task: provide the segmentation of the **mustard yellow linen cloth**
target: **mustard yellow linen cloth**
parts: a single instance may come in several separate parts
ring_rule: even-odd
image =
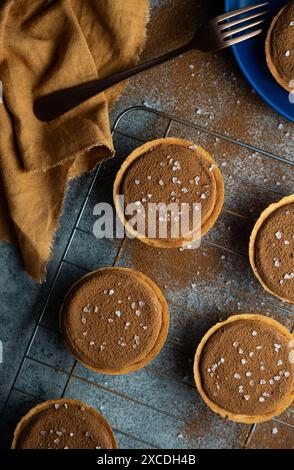
[[[33,112],[34,98],[44,94],[118,72],[135,64],[144,44],[146,23],[148,19],[148,0],[8,0],[0,3],[0,78],[3,90],[3,101],[0,105],[0,240],[18,243],[27,272],[41,283],[45,278],[46,265],[50,257],[52,243],[62,209],[64,197],[69,180],[95,168],[98,163],[114,154],[109,121],[109,104],[117,98],[121,86],[97,96],[61,117],[48,123],[38,121]]]

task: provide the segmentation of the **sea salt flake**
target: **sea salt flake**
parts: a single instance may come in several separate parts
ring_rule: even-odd
[[[86,306],[83,308],[83,312],[86,313],[90,313],[90,306],[88,306],[90,305]]]
[[[57,411],[59,409],[60,405],[58,404],[54,404],[54,407]]]
[[[281,231],[277,231],[275,234],[275,236],[279,241],[282,237],[282,235]]]
[[[259,402],[265,402],[265,398],[263,397],[259,397]]]
[[[284,375],[287,379],[290,375],[290,372],[286,371],[285,370]]]
[[[279,381],[281,377],[279,376],[274,376],[274,380],[277,381]]]
[[[240,379],[241,378],[239,374],[237,373],[235,373],[234,376],[235,379]]]
[[[245,375],[247,376],[245,377],[251,377],[252,375],[253,374],[249,371],[248,372],[247,371]]]
[[[139,306],[142,307],[146,306],[145,305],[145,302],[141,300],[139,302]]]
[[[94,346],[95,345],[95,341],[91,341],[89,344],[91,345],[89,346]]]
[[[264,385],[266,384],[266,381],[262,379],[261,379],[259,383],[259,384]]]
[[[236,348],[239,346],[239,342],[238,341],[234,341],[233,343],[233,347]]]
[[[275,435],[278,433],[278,429],[275,427],[273,428],[272,429],[272,434]]]
[[[250,395],[244,395],[243,398],[247,401],[250,399]]]
[[[122,314],[123,313],[119,310],[117,310],[116,312],[115,310],[115,315],[119,318]]]
[[[270,385],[273,385],[274,384],[274,380],[272,379],[269,380]]]
[[[241,364],[244,365],[248,362],[244,359],[241,359]]]
[[[115,293],[114,289],[110,289],[109,292],[109,296],[111,296]]]
[[[55,444],[58,444],[60,441],[59,437],[58,439],[57,437],[54,441]]]
[[[279,350],[281,347],[281,345],[276,343],[274,344],[274,348]]]
[[[282,360],[278,360],[277,363],[278,367],[279,366],[283,365],[283,361]]]
[[[289,57],[290,55],[290,50],[287,50],[285,53],[285,57]]]
[[[238,352],[239,352],[239,353],[241,356],[244,352],[242,348],[240,348]]]
[[[81,320],[82,324],[86,324],[86,320],[87,321],[85,317],[84,316]]]
[[[254,329],[252,332],[252,336],[257,336],[257,333]]]

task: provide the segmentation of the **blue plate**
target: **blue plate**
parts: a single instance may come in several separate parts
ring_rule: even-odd
[[[290,103],[290,94],[280,86],[273,78],[268,68],[265,57],[265,46],[266,30],[265,33],[254,38],[232,47],[235,56],[242,71],[252,86],[267,103],[279,113],[294,123],[294,103]],[[225,0],[225,8],[226,12],[251,5],[257,4],[263,2],[260,0]],[[271,0],[268,6],[262,8],[271,10],[270,19],[278,12],[277,11],[285,5],[289,1],[285,0]],[[266,25],[269,26],[270,22]]]

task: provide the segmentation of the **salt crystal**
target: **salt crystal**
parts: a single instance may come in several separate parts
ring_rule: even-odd
[[[145,303],[144,301],[139,301],[139,305],[140,307],[144,307]]]
[[[252,332],[252,336],[256,336],[257,334],[257,333],[254,329]]]
[[[122,314],[122,312],[118,310],[116,312],[115,310],[115,315],[119,318]]]
[[[266,384],[266,381],[262,379],[261,379],[259,383],[262,385]]]
[[[290,50],[287,50],[285,53],[285,57],[289,57],[290,55]]]
[[[245,375],[247,376],[245,377],[251,377],[252,375],[253,374],[249,371],[248,372],[247,371]]]
[[[283,361],[282,360],[278,360],[277,364],[278,366],[283,365]]]
[[[109,292],[109,296],[111,296],[115,293],[114,289],[110,289]]]
[[[277,381],[279,381],[281,377],[279,376],[274,376],[274,380]]]
[[[274,435],[278,433],[278,430],[275,426],[272,430],[272,434]]]
[[[263,397],[259,397],[259,402],[265,402],[265,398]]]
[[[275,234],[275,236],[278,240],[281,239],[282,235],[281,231],[277,231]]]
[[[290,375],[291,374],[287,371],[286,372],[285,370],[284,375],[287,379]]]
[[[58,404],[54,404],[54,407],[56,410],[59,409],[60,405]]]
[[[237,373],[235,373],[234,376],[235,379],[240,379],[240,375]]]
[[[201,195],[201,199],[206,199],[206,197],[205,193],[202,193]]]
[[[137,180],[136,178],[135,183],[137,185],[141,184],[140,183],[140,180]]]
[[[250,395],[244,395],[243,398],[247,401],[250,399]]]
[[[234,341],[233,343],[233,347],[236,348],[238,347],[239,343],[240,342]]]

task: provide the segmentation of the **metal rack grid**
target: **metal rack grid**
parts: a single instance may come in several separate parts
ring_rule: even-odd
[[[134,135],[121,129],[120,126],[135,113],[141,112],[147,115],[160,118],[165,122],[164,128],[160,134],[161,137],[167,137],[170,133],[172,125],[182,126],[188,130],[200,132],[210,137],[222,140],[246,149],[252,152],[256,152],[272,160],[284,164],[289,168],[293,167],[294,163],[283,157],[255,147],[249,144],[235,140],[228,135],[224,135],[200,125],[187,122],[183,120],[156,110],[142,106],[135,106],[124,111],[119,115],[114,124],[112,130],[113,136],[120,135],[122,138],[134,140],[138,142],[145,142],[147,139],[140,135]],[[42,321],[46,312],[60,274],[65,265],[72,265],[85,271],[88,271],[78,264],[72,263],[67,260],[67,255],[71,248],[72,244],[77,232],[82,231],[80,227],[80,223],[85,213],[86,208],[93,190],[98,180],[101,168],[101,163],[95,171],[84,200],[69,238],[53,278],[37,322],[26,348],[24,355],[18,369],[4,405],[2,413],[4,413],[13,391],[16,387],[17,381],[22,372],[26,359],[30,359],[29,353],[39,329],[42,325]],[[60,396],[64,396],[71,380],[75,375],[75,371],[77,363],[75,360],[70,371],[66,372],[67,378]],[[255,429],[254,425],[250,430],[245,440],[244,446]],[[113,264],[115,263],[125,242],[123,240]],[[289,313],[285,306],[279,305],[279,309]],[[286,423],[286,425],[291,427],[291,424]]]

